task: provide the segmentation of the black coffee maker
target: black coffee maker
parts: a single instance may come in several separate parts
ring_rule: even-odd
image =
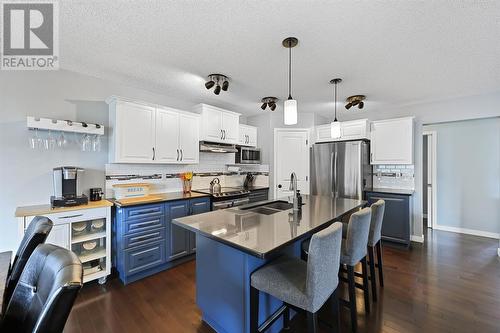
[[[53,180],[54,194],[51,198],[51,203],[52,207],[63,207],[80,205],[88,203],[88,197],[83,194],[81,182],[82,184],[84,169],[76,167],[66,166],[53,168]]]

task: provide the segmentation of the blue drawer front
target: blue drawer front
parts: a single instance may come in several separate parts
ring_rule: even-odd
[[[132,220],[127,220],[123,222],[123,234],[127,234],[143,232],[147,231],[161,227],[165,227],[165,216],[161,215],[162,216],[155,216],[142,219]]]
[[[125,256],[125,260],[126,274],[131,275],[156,266],[166,262],[166,254],[164,242],[163,240],[144,246],[135,248],[130,250],[126,250]]]
[[[164,215],[164,204],[151,204],[147,205],[136,206],[128,208],[123,208],[123,219],[125,220],[136,219],[140,219],[148,217]]]
[[[211,206],[210,199],[208,198],[200,198],[198,199],[191,199],[190,202],[190,215],[194,215],[203,213],[207,212],[211,210]]]
[[[122,249],[127,249],[136,246],[140,246],[149,244],[153,243],[157,241],[164,240],[166,235],[166,230],[167,229],[164,227],[153,229],[139,233],[135,233],[124,236],[122,245]]]

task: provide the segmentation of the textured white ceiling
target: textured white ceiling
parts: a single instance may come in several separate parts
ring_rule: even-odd
[[[285,1],[281,0],[269,1],[216,0],[206,1],[112,1],[67,0],[60,3],[61,68],[115,80],[197,103],[204,102],[230,108],[248,115],[261,113],[259,100],[265,96],[276,96],[282,99],[287,97],[287,50],[281,46],[282,39],[288,36],[299,37],[299,45],[293,51],[293,95],[299,102],[299,112],[313,112],[330,116],[332,111],[332,88],[328,82],[332,77],[342,77],[345,81],[338,87],[341,99],[354,94],[367,94],[366,110],[342,112],[374,112],[378,109],[500,90],[500,1],[469,1],[461,0],[421,1]],[[214,72],[228,75],[232,79],[229,91],[216,96],[202,86],[206,75]]]

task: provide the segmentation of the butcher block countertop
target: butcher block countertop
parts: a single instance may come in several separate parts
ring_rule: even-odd
[[[131,206],[135,205],[151,203],[171,201],[189,199],[204,197],[209,197],[209,195],[192,191],[194,192],[189,193],[177,192],[163,193],[151,194],[147,196],[134,198],[118,199],[110,199],[116,206],[121,207]]]
[[[99,201],[90,201],[85,205],[80,205],[68,207],[64,207],[52,208],[50,204],[38,205],[25,206],[17,207],[15,212],[15,216],[18,217],[35,216],[40,215],[57,213],[62,212],[75,211],[85,209],[91,209],[109,207],[113,206],[113,202],[106,200],[101,200]]]

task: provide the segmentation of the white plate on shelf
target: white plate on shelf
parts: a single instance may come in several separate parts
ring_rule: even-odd
[[[101,220],[96,220],[92,221],[91,225],[92,229],[97,230],[99,230],[103,228],[104,226],[104,220],[100,219]]]
[[[82,246],[84,250],[90,251],[95,249],[97,245],[97,241],[93,240],[94,241],[89,241],[82,243]]]
[[[72,229],[73,231],[78,233],[82,232],[86,229],[87,223],[85,222],[80,222],[76,223],[73,223],[72,225]]]

